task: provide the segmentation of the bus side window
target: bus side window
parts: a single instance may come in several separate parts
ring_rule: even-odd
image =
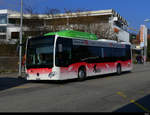
[[[126,45],[126,60],[130,60],[131,58],[131,50],[129,45]]]
[[[105,49],[101,48],[101,57],[104,58],[104,50]]]
[[[65,39],[64,37],[63,42],[63,55],[65,63],[66,67],[67,66],[71,63],[72,55],[72,42],[71,44],[72,40],[70,39],[65,38],[67,39]]]

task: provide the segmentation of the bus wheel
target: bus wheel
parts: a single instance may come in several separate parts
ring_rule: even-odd
[[[83,67],[79,69],[78,74],[78,80],[80,81],[84,81],[86,77],[85,67],[84,69]]]
[[[117,75],[120,75],[121,73],[121,65],[119,65],[121,64],[117,65]]]

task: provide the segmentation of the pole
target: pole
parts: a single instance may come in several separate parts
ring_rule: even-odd
[[[144,66],[146,64],[147,56],[147,33],[146,20],[145,22],[145,27],[144,31],[145,29],[144,34]]]
[[[17,77],[21,78],[22,76],[22,29],[23,15],[23,0],[21,0],[21,9],[20,22],[20,34],[19,47],[19,76]]]
[[[144,66],[146,64],[147,54],[147,46],[144,46]]]

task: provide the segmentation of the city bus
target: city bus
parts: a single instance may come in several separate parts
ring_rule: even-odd
[[[85,80],[86,77],[94,76],[99,75],[111,73],[116,73],[120,76],[121,72],[127,71],[131,71],[132,69],[132,65],[131,44],[129,43],[123,42],[119,42],[111,40],[97,39],[96,35],[85,32],[82,32],[70,30],[63,30],[65,31],[54,32],[45,34],[44,36],[33,38],[28,39],[26,45],[26,58],[25,63],[26,79],[29,80],[64,80],[77,78],[80,80]]]

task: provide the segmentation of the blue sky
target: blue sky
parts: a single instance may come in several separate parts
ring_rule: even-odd
[[[44,12],[46,6],[47,7],[52,8],[56,8],[62,11],[63,13],[64,9],[64,8],[74,10],[79,8],[81,9],[94,10],[113,9],[126,19],[128,22],[130,27],[137,29],[141,28],[140,27],[140,24],[144,24],[144,20],[148,18],[150,18],[150,0],[23,0],[26,5],[34,7],[36,11],[40,12]],[[0,0],[0,9],[4,9],[3,8],[7,9],[19,10],[20,8],[20,0]],[[150,22],[146,24],[150,29]]]

